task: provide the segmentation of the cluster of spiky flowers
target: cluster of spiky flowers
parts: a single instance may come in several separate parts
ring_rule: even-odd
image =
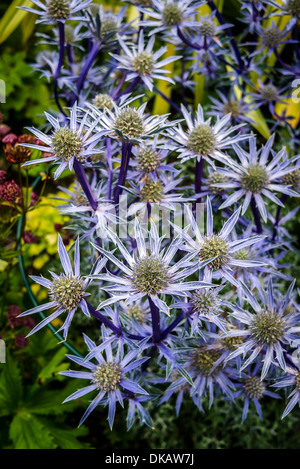
[[[214,1],[168,0],[134,0],[119,10],[85,1],[33,0],[34,8],[23,7],[39,16],[37,22],[51,24],[54,30],[40,36],[46,48],[37,57],[35,67],[49,81],[53,80],[53,95],[58,112],[46,112],[47,127],[29,129],[33,135],[16,142],[5,136],[11,161],[30,171],[31,165],[50,162],[57,166],[52,176],[60,179],[60,212],[70,217],[68,228],[75,241],[68,252],[60,237],[57,244],[63,271],[50,273],[51,280],[34,274],[31,279],[48,290],[49,302],[23,312],[22,316],[41,313],[42,319],[29,334],[33,334],[59,317],[65,319],[61,327],[65,341],[72,340],[71,324],[77,309],[99,321],[99,340],[91,341],[83,331],[88,352],[85,358],[67,356],[85,371],[63,371],[67,377],[87,380],[88,384],[68,397],[65,402],[95,393],[79,424],[100,406],[108,407],[108,423],[112,427],[117,406],[127,404],[127,425],[129,429],[136,421],[154,427],[149,412],[151,400],[161,405],[167,401],[174,402],[177,415],[184,399],[190,399],[201,412],[212,406],[215,396],[230,402],[230,411],[235,412],[234,404],[243,401],[242,422],[253,406],[261,418],[264,400],[280,397],[269,387],[291,388],[284,417],[300,402],[299,354],[300,314],[290,257],[297,254],[288,228],[296,214],[300,183],[298,118],[290,101],[291,76],[299,76],[298,1],[244,0],[236,18],[244,22],[243,28],[226,10],[226,1],[222,12]],[[1,175],[1,205],[10,207],[22,197],[21,188]],[[72,170],[73,181],[64,178],[66,169]],[[74,250],[74,270],[69,258]],[[284,22],[275,17],[285,15]]]

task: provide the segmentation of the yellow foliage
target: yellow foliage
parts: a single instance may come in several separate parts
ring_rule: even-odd
[[[35,209],[27,213],[26,230],[32,231],[39,239],[38,243],[24,245],[25,255],[33,259],[32,264],[37,270],[41,270],[43,267],[49,260],[51,256],[56,254],[57,250],[57,240],[58,234],[55,230],[55,224],[59,224],[65,226],[69,218],[60,214],[56,207],[62,203],[62,201],[54,199],[54,197],[64,197],[65,195],[62,191],[57,194],[49,194],[49,196],[42,197],[41,201]]]

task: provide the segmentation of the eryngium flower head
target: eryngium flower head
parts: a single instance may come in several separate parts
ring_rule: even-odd
[[[142,146],[144,147],[140,147],[136,157],[137,167],[138,170],[145,174],[150,173],[158,169],[161,163],[162,159],[161,155],[155,150],[150,146]]]
[[[70,359],[88,370],[87,372],[69,370],[60,372],[60,374],[73,378],[85,379],[90,381],[89,385],[78,390],[68,397],[64,402],[67,402],[81,397],[93,391],[97,391],[97,395],[88,407],[80,421],[79,426],[84,422],[97,405],[108,405],[108,422],[111,429],[113,425],[117,401],[123,406],[123,400],[133,393],[146,396],[148,393],[136,382],[130,379],[132,374],[131,371],[140,366],[148,358],[143,358],[137,359],[138,353],[138,349],[130,351],[120,359],[120,354],[115,354],[109,342],[105,348],[105,357],[101,350],[94,356],[98,363],[96,364],[88,359],[90,353],[84,358],[68,355]],[[84,334],[84,339],[89,351],[92,352],[96,349],[96,344]]]
[[[221,187],[215,186],[215,184],[224,184],[229,182],[228,178],[222,173],[221,173],[217,171],[213,171],[215,172],[211,172],[208,178],[208,182],[207,183],[210,190],[212,194],[216,194],[220,195],[224,193],[224,189]]]
[[[138,78],[145,84],[148,89],[153,90],[153,79],[157,79],[167,81],[173,84],[175,83],[172,79],[165,76],[167,74],[171,72],[163,68],[166,65],[180,58],[179,56],[168,57],[160,62],[159,58],[167,52],[167,47],[163,47],[155,52],[153,50],[155,39],[153,36],[148,43],[144,45],[144,35],[142,31],[139,36],[138,47],[132,46],[130,49],[120,37],[119,42],[123,51],[123,55],[110,54],[118,63],[119,61],[118,69],[127,73],[126,81],[131,81]]]
[[[41,17],[35,23],[45,23],[50,24],[58,22],[63,22],[64,24],[66,20],[82,21],[83,17],[77,14],[91,5],[92,0],[46,0],[44,4],[39,0],[31,0],[35,5],[41,9],[39,10],[34,8],[26,7],[19,7],[22,9],[38,15]]]
[[[300,1],[298,0],[285,0],[286,5],[286,9],[291,15],[300,17]]]
[[[233,358],[242,354],[251,353],[250,357],[246,360],[241,369],[242,370],[252,363],[260,353],[263,362],[262,373],[262,380],[267,374],[272,364],[275,364],[285,370],[285,354],[287,345],[298,337],[294,334],[300,331],[299,322],[299,312],[295,311],[285,314],[286,307],[290,301],[295,281],[291,284],[284,299],[275,295],[271,279],[268,283],[267,291],[258,296],[263,306],[260,305],[256,298],[243,283],[242,286],[245,296],[256,313],[251,313],[240,307],[229,306],[233,309],[232,316],[241,323],[246,325],[248,329],[235,329],[228,333],[228,336],[243,336],[245,339],[243,344],[237,347],[237,349],[229,355],[228,360]]]
[[[284,175],[281,177],[281,181],[283,184],[291,186],[294,189],[299,189],[300,185],[300,168],[292,170],[290,173]]]
[[[282,38],[282,33],[280,29],[275,25],[271,25],[271,26],[264,29],[263,30],[261,39],[262,43],[266,48],[273,49],[279,46],[281,42]]]
[[[194,2],[191,0],[153,0],[151,6],[149,9],[145,6],[138,6],[139,10],[147,15],[147,19],[140,21],[140,26],[150,27],[150,35],[152,35],[169,29],[178,27],[195,28],[198,24],[195,20],[194,16],[197,9],[201,4],[203,2]]]
[[[141,199],[145,202],[149,203],[150,202],[158,203],[162,201],[164,197],[164,190],[163,186],[160,181],[155,182],[151,179],[148,179],[143,187],[140,192]]]
[[[228,156],[226,166],[222,171],[224,175],[231,178],[230,182],[215,185],[226,190],[235,189],[234,193],[229,196],[218,209],[224,209],[237,202],[240,202],[244,196],[244,201],[242,207],[242,214],[245,213],[253,197],[262,218],[266,223],[268,215],[264,200],[264,196],[282,207],[282,203],[273,193],[274,190],[291,196],[298,196],[297,192],[281,183],[281,178],[293,172],[299,165],[299,154],[289,160],[287,157],[285,147],[277,155],[272,149],[275,136],[273,134],[262,148],[257,149],[255,136],[249,139],[249,153],[234,143],[233,147],[240,161],[239,164]],[[297,162],[296,167],[292,163]]]
[[[175,263],[171,265],[173,258],[180,246],[182,239],[180,236],[173,239],[167,251],[161,253],[161,246],[162,238],[159,237],[155,224],[151,220],[151,229],[147,235],[149,236],[149,246],[145,239],[145,234],[141,229],[139,223],[136,223],[134,237],[137,243],[137,251],[136,255],[130,254],[126,247],[116,235],[109,230],[108,233],[114,243],[118,246],[122,256],[122,262],[112,253],[97,246],[94,247],[99,251],[121,270],[123,275],[115,276],[111,274],[104,274],[93,276],[96,279],[108,281],[111,285],[102,287],[107,291],[112,293],[112,297],[104,301],[99,305],[98,310],[110,304],[117,303],[121,300],[125,300],[125,305],[131,305],[146,296],[151,298],[155,305],[163,312],[169,315],[169,307],[165,301],[161,299],[161,295],[184,296],[189,292],[201,287],[211,287],[212,285],[208,283],[199,281],[193,282],[181,282],[181,279],[189,276],[194,271],[199,267],[191,268],[188,261],[189,255],[186,259],[185,267],[181,269],[179,264]],[[200,265],[206,265],[206,262]]]
[[[252,371],[249,369],[247,374],[243,372],[239,373],[238,380],[241,381],[236,383],[237,390],[234,394],[234,398],[241,396],[244,400],[244,405],[242,417],[242,422],[244,422],[247,417],[248,412],[251,401],[255,406],[258,415],[262,420],[262,410],[259,402],[264,396],[268,396],[276,399],[280,399],[280,396],[268,390],[266,384],[257,374],[261,368],[261,364],[258,362]]]
[[[161,258],[153,255],[148,255],[138,260],[133,267],[132,282],[136,290],[142,292],[155,295],[161,291],[168,286],[169,280],[168,268],[167,267]]]
[[[97,119],[90,125],[89,129],[86,129],[86,122],[88,114],[82,115],[78,125],[79,117],[76,103],[71,110],[70,117],[70,122],[69,126],[61,126],[59,120],[46,113],[47,120],[50,122],[54,129],[51,135],[48,136],[33,127],[29,129],[45,146],[41,144],[39,145],[28,143],[22,143],[23,146],[36,149],[51,155],[44,158],[28,161],[23,166],[52,161],[59,165],[54,175],[55,179],[59,177],[64,170],[68,168],[72,171],[75,157],[81,163],[85,163],[88,157],[101,151],[95,148],[102,136],[93,134],[98,123]]]
[[[259,377],[255,376],[250,376],[246,378],[245,377],[243,388],[244,394],[250,399],[260,399],[264,394],[266,389],[264,384]]]
[[[187,243],[184,248],[187,252],[194,253],[195,259],[194,264],[202,265],[203,262],[207,262],[204,272],[208,282],[214,277],[219,278],[224,278],[237,287],[240,288],[239,281],[232,274],[232,270],[236,267],[253,268],[263,264],[258,261],[242,260],[236,258],[236,253],[244,248],[264,239],[264,236],[254,236],[244,239],[236,241],[231,241],[230,236],[240,216],[240,209],[236,210],[232,216],[227,220],[218,234],[214,233],[213,228],[213,214],[211,202],[209,197],[207,197],[207,213],[206,234],[201,233],[194,216],[188,206],[186,206],[187,219],[190,224],[192,232],[191,235],[180,229],[174,225],[175,230],[181,234]]]
[[[64,313],[68,314],[65,322],[58,331],[63,331],[63,335],[66,340],[68,332],[74,314],[79,306],[86,316],[90,316],[87,304],[85,298],[88,294],[86,291],[90,281],[82,278],[80,274],[80,263],[79,240],[78,238],[75,245],[74,264],[74,271],[73,271],[69,257],[60,235],[58,235],[58,250],[64,273],[58,275],[51,272],[52,280],[49,280],[43,277],[31,276],[32,279],[37,283],[48,289],[51,301],[40,306],[35,307],[21,314],[20,317],[25,316],[54,308],[54,312],[44,319],[32,329],[28,336],[36,332],[49,323]],[[105,266],[106,260],[101,259],[93,269],[96,273]]]
[[[93,105],[97,108],[103,110],[109,109],[112,110],[113,108],[113,100],[110,95],[109,95],[105,93],[98,93],[93,100]]]
[[[222,150],[229,147],[233,144],[249,137],[241,134],[231,135],[244,124],[228,127],[229,122],[231,125],[231,115],[229,114],[220,119],[217,116],[217,121],[213,126],[210,119],[204,120],[203,110],[199,104],[195,119],[182,104],[181,109],[188,128],[186,133],[179,124],[178,128],[171,127],[168,131],[170,138],[174,141],[173,149],[177,151],[182,162],[196,157],[199,162],[202,157],[213,166],[211,159],[216,159],[224,163],[227,157]]]
[[[286,388],[290,390],[292,386],[293,388],[292,392],[288,396],[289,401],[283,413],[282,418],[284,418],[293,410],[296,405],[300,403],[300,371],[298,362],[295,361],[293,368],[290,366],[286,367],[285,373],[282,378],[279,379],[273,386],[280,389],[282,388]],[[297,352],[297,357],[299,357],[299,348]]]
[[[97,120],[97,134],[99,137],[106,136],[123,141],[134,143],[142,144],[145,140],[150,139],[156,134],[158,134],[173,124],[167,122],[168,115],[153,116],[145,117],[145,109],[148,103],[145,103],[138,108],[128,106],[139,97],[129,98],[127,94],[126,99],[121,100],[119,105],[113,102],[113,110],[107,109],[105,113],[102,112],[94,106],[87,104],[88,108],[90,109],[94,119]]]

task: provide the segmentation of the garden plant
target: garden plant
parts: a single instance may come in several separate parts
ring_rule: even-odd
[[[5,358],[0,366],[0,420],[4,421],[0,441],[1,447],[30,448],[77,448],[100,447],[95,433],[103,432],[107,443],[122,448],[132,447],[141,428],[150,447],[198,448],[300,446],[299,422],[300,386],[300,340],[298,214],[300,190],[300,0],[139,0],[108,2],[85,0],[16,0],[1,7],[0,40],[4,52],[0,52],[0,128],[1,150],[0,183],[1,242],[0,278],[1,298],[0,332]],[[240,442],[218,433],[218,420],[240,432]],[[178,435],[181,415],[189,422],[190,435]],[[246,425],[256,428],[257,438],[251,439]],[[155,434],[161,428],[161,441]]]

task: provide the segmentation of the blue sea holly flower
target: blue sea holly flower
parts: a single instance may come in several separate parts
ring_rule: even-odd
[[[234,189],[234,192],[223,202],[219,208],[221,210],[230,206],[237,202],[241,203],[241,199],[244,199],[242,206],[242,216],[250,205],[253,196],[256,204],[263,221],[267,222],[268,215],[264,198],[266,198],[283,208],[283,204],[273,192],[279,192],[296,198],[298,195],[292,188],[282,183],[281,178],[291,173],[295,169],[294,162],[298,168],[300,155],[297,155],[289,160],[286,156],[286,149],[284,148],[276,154],[272,151],[275,135],[273,134],[268,140],[265,146],[257,149],[255,136],[249,139],[249,153],[238,145],[234,144],[233,147],[240,163],[235,162],[229,157],[227,158],[226,167],[223,174],[232,180],[227,183],[221,183],[214,185],[227,190]]]
[[[191,350],[186,366],[188,372],[192,379],[194,384],[191,390],[191,396],[199,410],[203,411],[202,404],[203,397],[207,392],[209,396],[209,409],[212,405],[215,391],[222,392],[227,397],[232,400],[233,396],[234,385],[230,378],[232,374],[232,369],[228,366],[219,365],[215,367],[215,362],[220,358],[220,351],[216,349],[211,349],[208,344],[203,343],[203,344]]]
[[[286,375],[282,378],[275,382],[277,383],[271,385],[279,389],[288,388],[288,389],[294,387],[294,388],[288,397],[289,401],[283,413],[282,418],[285,418],[294,408],[297,404],[300,405],[300,371],[299,366],[294,363],[293,369],[290,365],[286,367]]]
[[[146,140],[153,138],[156,134],[160,133],[174,124],[167,121],[168,115],[150,116],[146,117],[145,114],[147,103],[142,104],[140,107],[129,107],[129,104],[138,97],[127,99],[119,105],[113,102],[113,110],[107,109],[105,113],[101,112],[92,105],[87,105],[95,117],[97,123],[93,122],[92,127],[97,126],[97,131],[99,136],[105,136],[125,142],[141,144]]]
[[[22,6],[21,9],[40,16],[36,23],[52,24],[55,22],[64,22],[68,20],[81,21],[83,20],[83,16],[77,14],[91,5],[92,0],[45,0],[44,2],[37,0],[31,0],[35,5],[41,9],[39,11],[35,8]]]
[[[140,201],[133,203],[128,209],[127,215],[130,216],[137,214],[139,212],[147,217],[149,206],[154,220],[157,215],[157,212],[164,209],[175,211],[179,209],[180,211],[184,202],[188,202],[194,200],[193,198],[185,198],[180,193],[174,192],[179,190],[178,185],[182,182],[181,178],[176,180],[172,177],[168,177],[166,174],[162,174],[156,181],[150,178],[145,178],[144,181],[137,184],[133,182],[129,182],[130,186],[126,188],[126,191],[132,194],[140,200]]]
[[[189,28],[193,28],[197,27],[198,23],[195,19],[195,14],[197,10],[203,3],[203,1],[183,0],[152,0],[150,8],[138,5],[137,6],[138,10],[147,15],[147,19],[140,21],[140,25],[150,28],[150,35],[156,34],[170,29],[173,30],[178,27]]]
[[[276,11],[272,12],[271,16],[285,16],[290,15],[294,17],[299,18],[300,16],[300,4],[299,0],[283,0],[279,3],[270,0],[269,2],[271,5],[276,7]]]
[[[93,410],[99,405],[103,405],[108,406],[108,420],[110,428],[112,429],[114,420],[117,401],[123,407],[124,400],[132,396],[132,394],[144,395],[148,394],[137,382],[131,379],[132,371],[141,366],[144,361],[148,360],[148,357],[142,358],[138,358],[138,350],[136,349],[128,352],[125,356],[121,357],[114,355],[111,344],[107,344],[105,351],[105,355],[98,351],[96,357],[97,364],[85,359],[70,355],[66,356],[77,364],[89,370],[87,371],[66,370],[59,373],[68,377],[89,380],[88,386],[81,388],[65,399],[64,403],[77,399],[93,391],[97,391],[97,395],[90,404],[79,422],[80,427]],[[96,346],[94,342],[84,335],[85,343],[91,352]]]
[[[57,332],[62,331],[65,339],[66,339],[71,322],[78,307],[80,307],[82,311],[86,316],[90,316],[85,297],[89,295],[86,291],[91,279],[86,279],[80,275],[80,262],[79,239],[75,242],[74,263],[74,269],[73,271],[69,257],[60,235],[58,235],[58,252],[63,269],[63,273],[58,275],[50,271],[53,279],[49,280],[43,277],[31,276],[32,280],[41,285],[49,290],[49,294],[51,301],[42,305],[33,308],[22,313],[20,317],[38,313],[48,310],[55,309],[55,311],[36,325],[28,335],[29,336],[33,334],[63,314],[67,312],[67,317],[64,323]],[[105,265],[107,260],[103,258],[95,264],[91,272],[97,274]]]
[[[53,131],[51,135],[47,135],[34,128],[27,128],[46,146],[31,144],[21,144],[24,146],[45,152],[51,155],[45,158],[27,161],[23,166],[27,166],[33,164],[49,162],[51,161],[59,165],[54,174],[54,179],[57,179],[66,168],[73,170],[74,159],[76,158],[79,163],[85,164],[91,155],[99,153],[100,149],[95,147],[101,139],[101,135],[95,133],[95,129],[98,123],[96,119],[87,130],[86,125],[88,116],[88,112],[80,118],[80,124],[78,124],[79,117],[77,105],[75,103],[71,110],[70,117],[70,122],[69,126],[65,125],[61,126],[59,120],[45,112],[47,119],[53,127]]]
[[[222,151],[226,148],[230,148],[233,144],[248,138],[248,136],[239,134],[232,135],[244,124],[233,126],[231,124],[231,114],[228,114],[222,118],[217,117],[217,121],[213,126],[211,123],[211,118],[205,121],[202,107],[199,103],[195,119],[193,117],[183,105],[181,105],[182,114],[188,127],[188,131],[184,131],[181,125],[168,129],[169,138],[174,142],[174,150],[178,151],[181,162],[183,162],[196,157],[199,162],[202,157],[211,165],[214,159],[225,163],[227,155]]]
[[[209,282],[213,278],[224,278],[236,287],[240,287],[239,281],[233,277],[232,272],[236,267],[245,268],[254,268],[262,264],[261,262],[249,260],[237,259],[236,254],[241,250],[265,238],[259,235],[235,241],[230,241],[229,237],[239,219],[240,213],[240,209],[236,210],[232,216],[225,222],[219,234],[215,234],[213,228],[213,215],[211,203],[209,197],[207,199],[207,211],[206,234],[203,236],[191,211],[186,205],[186,212],[193,236],[174,225],[174,227],[182,236],[186,243],[183,249],[191,254],[194,253],[194,258],[198,258],[194,263],[195,266],[199,265],[199,267],[206,261],[214,259],[207,263],[203,273]]]
[[[244,344],[238,345],[236,350],[229,355],[227,361],[242,354],[244,358],[249,353],[250,355],[241,367],[241,371],[254,362],[257,357],[262,358],[263,364],[261,375],[261,379],[265,378],[273,364],[285,370],[286,366],[286,362],[285,355],[290,344],[298,338],[296,334],[300,332],[299,321],[299,312],[293,311],[286,313],[286,307],[290,301],[295,281],[291,284],[284,299],[277,299],[274,293],[272,280],[269,280],[267,290],[263,296],[257,295],[261,298],[262,307],[255,297],[243,283],[242,286],[247,300],[253,309],[254,313],[248,311],[238,305],[234,306],[231,315],[241,323],[248,327],[244,329],[236,329],[227,333],[228,337],[240,336],[244,337]]]
[[[240,372],[238,376],[239,382],[235,383],[235,387],[239,389],[233,395],[235,399],[239,397],[244,398],[244,404],[242,418],[242,424],[247,417],[250,404],[252,401],[261,420],[263,418],[261,406],[259,401],[265,396],[268,396],[276,399],[280,399],[279,395],[273,392],[268,390],[265,382],[261,380],[260,376],[257,376],[258,371],[261,364],[257,363],[253,371],[252,372],[249,368],[248,373]]]
[[[200,288],[188,294],[188,301],[182,302],[177,302],[172,304],[172,308],[181,310],[186,314],[186,318],[190,324],[192,334],[203,336],[203,328],[202,321],[208,323],[214,323],[217,327],[226,332],[227,328],[227,321],[220,315],[223,311],[222,302],[222,298],[219,292],[224,288],[224,284],[215,288]]]
[[[161,248],[163,238],[159,237],[155,224],[151,221],[151,228],[149,232],[149,244],[147,245],[138,221],[135,225],[135,232],[134,237],[137,243],[137,251],[132,256],[117,235],[108,230],[112,240],[118,248],[123,257],[122,262],[111,252],[105,250],[98,246],[94,246],[102,255],[106,257],[121,270],[121,275],[117,276],[110,273],[92,276],[93,278],[109,282],[111,286],[101,286],[105,291],[111,292],[112,296],[100,304],[98,309],[111,304],[119,302],[121,300],[125,300],[126,304],[130,305],[146,296],[150,297],[154,304],[165,314],[169,315],[169,306],[161,297],[161,295],[182,296],[186,296],[186,293],[201,287],[211,287],[212,285],[208,283],[199,281],[183,282],[181,281],[194,273],[198,266],[192,268],[189,262],[191,255],[189,254],[173,264],[173,260],[182,243],[182,236],[174,237],[166,251]],[[200,268],[206,265],[209,260],[205,260],[200,266]]]
[[[116,69],[127,73],[125,81],[131,81],[137,78],[139,78],[151,92],[153,89],[153,79],[163,80],[168,82],[174,84],[173,80],[165,75],[172,72],[163,68],[164,66],[181,58],[180,56],[167,57],[166,59],[159,61],[160,57],[167,52],[167,47],[162,47],[154,53],[153,49],[155,40],[154,36],[152,36],[146,46],[144,43],[144,35],[142,31],[139,36],[138,45],[137,47],[133,46],[130,49],[123,40],[119,38],[120,45],[123,51],[123,55],[109,54],[119,63]]]
[[[257,32],[259,36],[259,41],[255,43],[248,43],[248,45],[256,45],[258,46],[251,56],[255,56],[259,54],[265,53],[267,49],[268,57],[281,46],[286,44],[296,42],[292,39],[286,39],[286,37],[295,23],[295,17],[288,22],[286,26],[282,29],[276,25],[273,20],[270,26],[264,27],[261,24],[257,24]]]

